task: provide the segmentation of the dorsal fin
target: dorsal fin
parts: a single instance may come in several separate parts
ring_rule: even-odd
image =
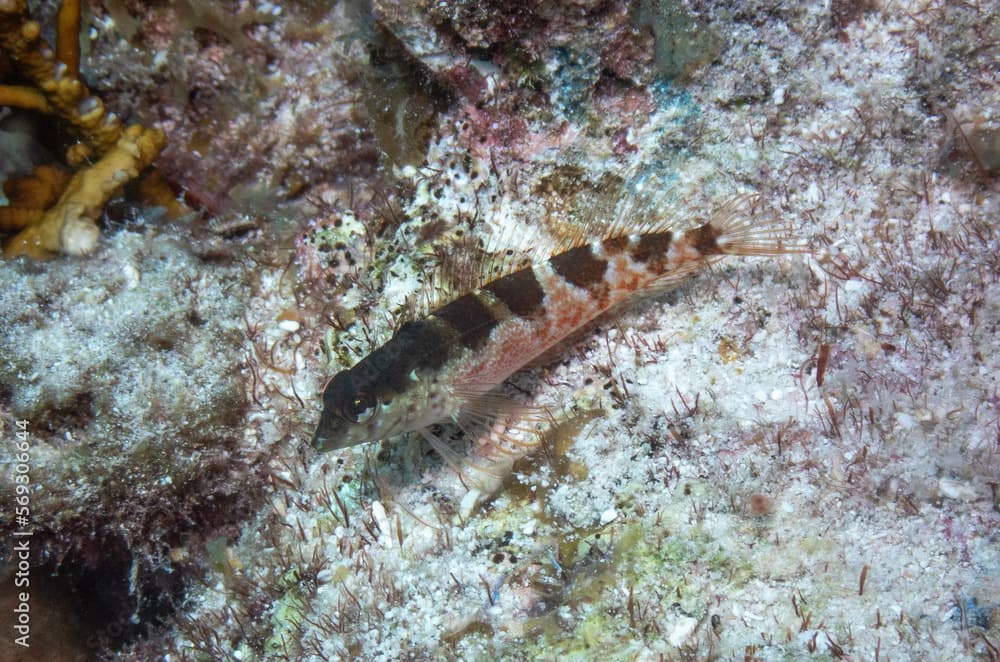
[[[437,257],[438,266],[427,280],[411,312],[414,317],[422,317],[467,293],[481,288],[493,281],[530,266],[537,261],[547,259],[556,250],[552,241],[543,235],[539,224],[525,224],[515,223],[505,217],[509,212],[501,201],[502,207],[489,227],[497,231],[486,238],[468,235],[447,247],[440,248]]]
[[[509,196],[501,195],[499,208],[489,226],[497,231],[486,239],[470,237],[454,243],[438,255],[438,265],[411,306],[407,319],[420,318],[462,296],[512,273],[584,245],[614,237],[682,229],[693,224],[678,209],[672,187],[640,167],[621,174],[606,173],[596,182],[590,181],[578,186],[569,212],[562,218],[554,214],[542,222],[522,223],[509,218]],[[551,230],[555,236],[545,236]]]
[[[560,234],[553,247],[553,254],[559,254],[592,242],[631,235],[680,231],[694,224],[690,214],[678,205],[677,194],[671,184],[642,166],[638,166],[627,170],[622,174],[605,174],[588,195],[582,193],[576,207],[580,210],[576,216],[563,223],[568,231]]]

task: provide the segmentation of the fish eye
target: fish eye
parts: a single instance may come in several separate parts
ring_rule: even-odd
[[[345,404],[342,409],[342,412],[345,417],[356,423],[364,423],[368,421],[375,415],[379,404],[376,398],[366,392],[361,391],[356,394],[354,398]]]

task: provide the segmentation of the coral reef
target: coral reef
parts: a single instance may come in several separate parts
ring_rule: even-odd
[[[0,397],[4,421],[27,417],[36,430],[39,540],[37,607],[66,623],[65,649],[99,628],[57,612],[67,584],[125,626],[100,652],[120,659],[800,659],[993,659],[1000,645],[998,464],[1000,460],[1000,278],[996,148],[995,38],[1000,15],[984,3],[706,2],[402,3],[225,3],[205,7],[192,0],[165,5],[113,2],[94,9],[86,69],[104,101],[168,132],[170,144],[157,164],[211,215],[205,223],[179,227],[132,221],[100,243],[89,265],[4,263],[0,313],[5,329]],[[624,181],[637,182],[682,223],[697,222],[740,191],[754,190],[813,242],[815,255],[725,265],[673,293],[655,295],[602,321],[543,364],[514,377],[508,387],[552,413],[553,424],[537,454],[519,459],[483,506],[464,514],[450,469],[416,439],[392,439],[317,457],[308,447],[326,378],[365,355],[429,299],[453,297],[477,265],[570,238],[608,214]]]
[[[234,573],[242,579],[200,594],[177,646],[209,657],[286,655],[303,659],[495,658],[652,659],[663,656],[775,659],[808,655],[983,656],[995,649],[997,511],[990,487],[996,468],[997,283],[994,182],[954,125],[926,113],[930,100],[960,109],[957,125],[970,132],[969,94],[986,108],[989,68],[975,7],[942,14],[930,5],[831,14],[824,6],[697,5],[687,8],[712,34],[727,35],[719,66],[689,70],[682,88],[656,80],[649,49],[621,70],[643,71],[634,78],[582,75],[568,44],[608,38],[608,33],[582,34],[549,17],[496,6],[470,21],[469,5],[435,5],[439,20],[428,19],[422,3],[375,7],[379,21],[453,96],[421,167],[403,168],[399,214],[333,212],[306,229],[298,253],[303,275],[329,285],[325,303],[304,283],[306,308],[323,307],[333,328],[322,346],[336,368],[357,361],[407,314],[431,272],[471,246],[519,245],[513,236],[569,236],[598,193],[634,169],[620,157],[638,154],[680,213],[698,215],[741,183],[759,190],[816,241],[816,260],[730,267],[668,298],[609,320],[544,370],[523,374],[516,385],[564,415],[539,457],[520,461],[492,502],[464,522],[449,494],[445,467],[400,440],[326,456],[311,465],[288,460],[287,487],[231,551],[257,562]],[[648,16],[633,33],[622,12],[618,28],[640,40],[664,38]],[[544,74],[527,82],[507,53],[521,53]],[[989,136],[994,118],[977,117],[976,135]],[[347,255],[364,268],[350,277]],[[235,621],[254,625],[237,632],[224,624]],[[268,587],[249,596],[241,583]]]

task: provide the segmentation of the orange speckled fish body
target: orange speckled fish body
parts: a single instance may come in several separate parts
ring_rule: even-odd
[[[725,255],[772,255],[802,251],[783,226],[752,220],[731,210],[704,225],[678,233],[663,228],[637,234],[612,236],[566,250],[478,287],[433,311],[423,319],[404,324],[389,341],[348,370],[338,373],[325,388],[322,415],[313,443],[321,452],[421,429],[447,419],[457,420],[458,413],[568,336],[613,307],[647,290],[673,285]]]
[[[702,254],[682,255],[680,250],[665,260],[652,260],[652,253],[638,251],[645,244],[658,244],[665,248],[671,243],[671,232],[661,234],[612,238],[571,249],[468,294],[498,313],[496,324],[490,330],[490,342],[485,343],[480,353],[468,357],[462,370],[454,376],[459,383],[497,384],[611,308],[629,300],[638,292],[653,287],[668,268],[680,269],[683,260],[702,260]],[[514,278],[519,287],[510,287],[505,281]],[[687,241],[683,235],[678,242]]]

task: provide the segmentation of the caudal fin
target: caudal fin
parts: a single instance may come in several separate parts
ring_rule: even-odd
[[[715,241],[717,253],[729,255],[760,256],[806,253],[812,252],[808,243],[796,235],[790,224],[765,206],[759,194],[749,194],[736,197],[722,207],[702,230],[710,232]]]

